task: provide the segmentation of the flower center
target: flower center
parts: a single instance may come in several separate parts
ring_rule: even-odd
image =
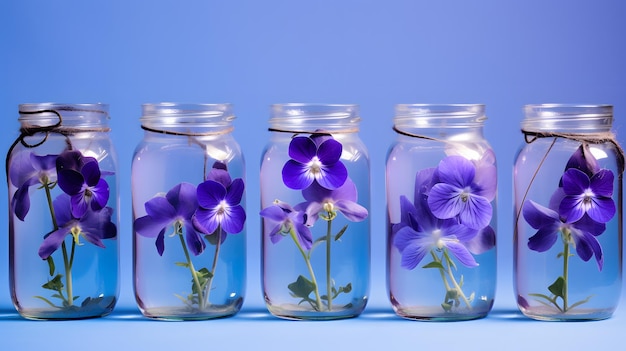
[[[435,247],[439,250],[443,249],[445,245],[444,244],[443,240],[441,238],[442,231],[439,229],[435,229],[434,231],[433,229],[432,236],[434,237],[435,241]]]
[[[81,228],[77,225],[75,226],[73,226],[70,230],[70,232],[73,237],[74,242],[81,247],[82,243],[80,243],[80,234],[82,233]]]
[[[593,201],[594,194],[593,191],[589,188],[585,190],[583,194],[583,202],[588,205]]]
[[[471,190],[469,187],[465,187],[460,194],[460,197],[463,202],[467,202],[471,194]]]
[[[90,201],[93,196],[93,191],[88,187],[87,186],[84,190],[84,198],[87,200],[85,201]]]
[[[229,207],[227,202],[224,200],[223,200],[217,205],[216,209],[217,215],[222,215],[227,212],[228,208]]]
[[[314,175],[317,175],[322,172],[321,171],[322,163],[317,156],[314,156],[307,166],[308,166],[310,172]]]

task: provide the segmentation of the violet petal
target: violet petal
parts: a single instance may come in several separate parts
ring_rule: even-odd
[[[317,182],[323,187],[332,190],[336,189],[340,187],[345,183],[348,176],[348,172],[345,166],[342,162],[337,162],[332,164],[323,166],[320,171],[321,176],[316,178]]]
[[[458,188],[463,188],[471,184],[475,175],[475,167],[470,161],[460,156],[449,156],[440,161],[438,168],[440,180],[441,182],[456,186]]]
[[[67,228],[63,227],[52,232],[46,236],[39,248],[38,253],[40,257],[45,260],[54,252],[58,249],[65,238],[69,232]]]
[[[473,256],[464,245],[455,241],[446,241],[446,246],[452,253],[464,266],[472,268],[478,266],[478,264],[475,260]]]
[[[81,170],[81,173],[84,177],[84,181],[87,185],[92,186],[96,185],[100,181],[101,175],[98,164],[94,159],[94,162],[89,162],[85,163]]]
[[[307,167],[301,163],[294,160],[288,160],[285,164],[282,170],[282,175],[283,181],[286,186],[291,189],[298,190],[305,189],[313,183],[314,179],[313,175],[309,173]]]
[[[291,140],[288,151],[289,157],[298,162],[302,164],[306,164],[312,160],[316,155],[317,151],[317,147],[313,141],[309,137],[296,137]]]
[[[177,214],[186,219],[191,219],[196,210],[198,205],[196,191],[196,186],[192,184],[183,182],[172,188],[166,195],[167,200],[176,210]]]
[[[342,144],[337,141],[333,139],[328,139],[319,145],[319,147],[317,151],[317,155],[319,159],[323,164],[327,165],[336,163],[340,160],[342,152]]]
[[[350,221],[355,222],[359,222],[364,220],[368,217],[368,213],[367,209],[355,202],[351,201],[344,200],[340,200],[334,203],[335,207],[339,209],[342,214]]]
[[[196,232],[191,223],[185,223],[185,237],[187,246],[190,252],[195,256],[196,256],[202,253],[206,247],[206,243],[205,242],[200,235]]]
[[[208,180],[198,185],[197,194],[197,200],[199,205],[207,209],[212,209],[218,206],[223,199],[225,198],[227,191],[225,187],[216,181]]]
[[[80,172],[70,169],[67,169],[58,171],[58,185],[66,194],[71,195],[76,195],[82,190],[84,182],[84,177]]]
[[[531,250],[539,252],[544,252],[550,249],[555,243],[558,237],[558,226],[545,226],[540,228],[534,235],[529,238],[528,242],[528,246]]]
[[[228,210],[227,215],[225,215],[222,221],[222,228],[225,232],[230,233],[240,233],[243,229],[246,218],[246,213],[242,206],[238,205],[233,207]]]
[[[242,200],[244,189],[244,183],[241,178],[237,178],[232,181],[231,185],[228,189],[228,193],[226,194],[225,199],[228,204],[233,206],[239,204]]]
[[[491,220],[493,208],[489,202],[484,197],[476,195],[470,195],[468,199],[465,203],[465,208],[459,214],[460,222],[470,228],[479,230],[487,226]]]

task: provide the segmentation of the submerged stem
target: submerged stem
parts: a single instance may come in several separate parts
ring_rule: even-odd
[[[72,244],[71,255],[68,257],[67,247],[65,241],[62,242],[61,247],[63,258],[64,267],[65,273],[65,287],[67,295],[67,300],[64,296],[63,299],[66,302],[67,306],[72,306],[74,300],[73,295],[72,272],[72,267],[74,255],[75,247],[75,243],[72,239]],[[53,225],[55,231],[59,229],[53,204],[51,192],[50,183],[46,182],[44,185],[47,201]]]
[[[199,310],[203,310],[205,302],[203,295],[203,290],[198,277],[197,273],[193,264],[187,247],[182,233],[182,229],[180,225],[175,224],[175,234],[179,237],[187,262],[188,267],[190,270],[194,283],[196,287],[199,307]]]
[[[471,304],[469,300],[465,295],[462,289],[456,280],[454,276],[450,262],[451,262],[451,258],[449,256],[447,249],[444,249],[443,254],[445,256],[446,260],[448,275],[455,288],[455,289],[461,298],[468,308],[469,309],[471,310],[472,308]]]
[[[569,307],[568,306],[568,269],[569,265],[570,247],[569,243],[570,239],[570,234],[565,232],[562,234],[565,235],[564,246],[563,257],[564,261],[563,268],[563,287],[562,292],[563,306],[562,310],[564,313],[568,311]]]
[[[328,311],[332,311],[332,301],[333,297],[332,290],[331,264],[331,254],[332,220],[328,220],[327,223],[326,246],[326,271],[327,303],[327,307]],[[329,219],[331,215],[329,212]]]
[[[215,250],[212,266],[210,271],[210,275],[208,278],[206,289],[206,292],[204,297],[205,305],[209,305],[209,297],[211,290],[213,279],[215,275],[221,246],[221,236],[222,234],[221,223],[214,234],[214,235],[218,235]]]
[[[316,278],[312,267],[310,261],[310,259],[298,241],[297,236],[293,227],[289,229],[290,236],[296,245],[304,259],[311,277],[311,281],[315,287],[314,292],[316,300],[316,309],[321,312],[323,304],[322,303]]]

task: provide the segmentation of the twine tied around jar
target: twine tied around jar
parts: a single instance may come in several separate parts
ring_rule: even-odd
[[[428,140],[442,142],[449,142],[449,141],[441,139],[434,138],[422,135],[406,132],[401,130],[394,125],[392,128],[398,134],[410,137]]]
[[[273,128],[271,127],[267,130],[271,132],[288,133],[293,134],[292,138],[301,134],[330,134],[328,135],[337,134],[343,134],[356,133],[360,130],[357,128],[349,128],[345,129],[333,130],[332,133],[326,130],[318,129],[312,132],[310,131],[302,131],[285,129]]]
[[[175,132],[161,129],[157,129],[148,127],[141,125],[141,128],[146,131],[163,134],[170,135],[183,136],[196,137],[207,136],[218,135],[222,135],[230,133],[234,130],[234,126],[216,131],[204,132],[197,133],[191,132]]]
[[[110,132],[110,127],[88,128],[78,128],[63,126],[63,120],[62,111],[102,113],[109,114],[101,110],[96,110],[75,108],[71,106],[64,106],[54,109],[46,109],[30,111],[24,111],[20,110],[18,114],[25,115],[31,115],[49,113],[56,115],[58,119],[57,123],[47,126],[22,126],[20,129],[20,134],[11,145],[7,153],[5,164],[5,170],[8,180],[9,160],[10,156],[16,146],[21,143],[25,148],[35,148],[45,143],[51,133],[55,134],[59,134],[65,137],[68,149],[73,149],[68,137],[79,132]],[[45,134],[42,140],[33,144],[29,144],[25,139],[40,133]]]

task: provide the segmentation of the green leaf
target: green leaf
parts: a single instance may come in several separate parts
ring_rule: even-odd
[[[304,277],[305,276],[300,275],[295,282],[288,285],[288,289],[292,292],[295,297],[299,297],[308,299],[308,297],[315,289],[315,285],[311,281]]]
[[[583,300],[579,301],[575,303],[570,306],[569,305],[569,310],[570,310],[587,302],[594,296],[592,295],[589,296]]]
[[[43,301],[52,307],[56,308],[60,308],[54,304],[49,300],[41,296],[34,296],[34,297]]]
[[[200,291],[204,289],[209,279],[210,279],[214,276],[213,275],[207,268],[203,268],[198,271],[196,271],[197,278],[200,285],[199,287],[196,286],[195,281],[192,277],[192,293],[196,294]]]
[[[202,283],[202,280],[205,279],[205,281],[213,277],[213,275],[207,268],[203,268],[198,271],[197,272],[199,278]]]
[[[453,305],[447,302],[443,303],[441,305],[445,312],[450,312],[453,306]]]
[[[423,266],[422,268],[435,268],[442,269],[444,268],[442,264],[441,263],[436,261],[433,261]]]
[[[554,283],[548,287],[549,291],[556,296],[560,297],[564,297],[565,293],[564,289],[566,285],[564,280],[563,277],[558,277]]]
[[[42,288],[57,291],[61,291],[64,286],[61,279],[62,279],[62,275],[61,274],[57,274],[53,279],[42,285]]]
[[[349,283],[344,287],[340,287],[340,292],[346,293],[350,293],[352,289],[352,287],[351,283]]]
[[[336,241],[338,241],[343,235],[346,231],[348,227],[347,223],[336,235],[334,239]]]
[[[52,256],[48,256],[47,261],[49,268],[49,274],[51,277],[54,276],[55,268],[54,260],[53,260]]]
[[[189,268],[189,264],[185,262],[175,262],[174,264],[177,266],[188,268]]]

